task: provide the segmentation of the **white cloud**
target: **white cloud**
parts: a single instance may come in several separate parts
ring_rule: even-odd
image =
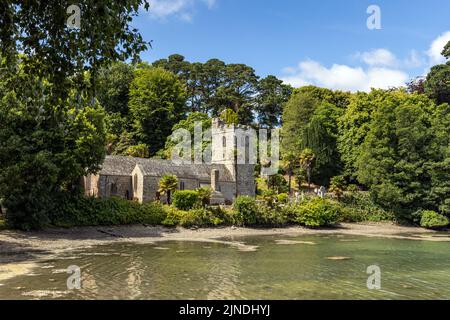
[[[426,64],[426,60],[423,55],[416,50],[411,50],[408,56],[403,62],[403,63],[406,68],[418,68],[423,66]]]
[[[329,68],[324,66],[318,62],[310,60],[299,62],[295,74],[288,75],[282,79],[286,82],[296,87],[310,84],[333,89],[349,91],[369,91],[373,88],[378,88],[387,89],[391,87],[396,87],[403,86],[409,79],[408,74],[400,70],[381,67],[370,66],[366,68],[335,64]]]
[[[376,49],[367,52],[359,53],[359,52],[354,56],[360,60],[370,66],[386,66],[388,67],[395,66],[398,64],[396,56],[393,53],[386,49]]]
[[[441,54],[445,46],[450,40],[450,31],[447,31],[434,40],[431,45],[428,51],[427,50],[427,54],[430,60],[430,66],[436,65],[437,64],[441,64],[445,63],[446,59]]]
[[[191,22],[193,18],[193,12],[195,8],[198,4],[206,5],[208,9],[212,9],[216,4],[216,0],[150,0],[150,6],[149,13],[152,17],[160,19],[164,19],[170,16],[175,16],[184,21]]]

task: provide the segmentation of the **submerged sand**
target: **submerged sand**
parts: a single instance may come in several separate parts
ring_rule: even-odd
[[[168,228],[163,227],[141,226],[88,227],[65,229],[50,229],[34,232],[25,232],[6,230],[0,232],[0,281],[22,274],[26,274],[30,272],[38,261],[52,257],[68,251],[100,245],[119,243],[155,244],[165,241],[194,241],[208,243],[223,243],[234,247],[241,251],[255,251],[257,247],[245,244],[245,236],[278,236],[291,237],[306,235],[348,235],[424,241],[450,242],[450,232],[437,232],[420,228],[401,226],[390,223],[365,223],[361,224],[341,224],[337,228],[327,229],[309,229],[296,226],[284,228],[270,229],[234,228],[235,227],[200,229]],[[281,245],[302,244],[309,245],[314,243],[295,240],[289,240],[285,238],[277,241]]]

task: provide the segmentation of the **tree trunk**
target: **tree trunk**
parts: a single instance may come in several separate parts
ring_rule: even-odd
[[[171,191],[168,191],[167,194],[167,204],[170,205],[171,205]]]
[[[289,181],[288,184],[289,184],[288,187],[288,192],[290,196],[291,194],[291,190],[292,192],[291,188],[292,178],[292,172],[289,172],[288,181]]]
[[[310,192],[311,186],[311,171],[309,167],[307,170],[308,187],[308,192]]]

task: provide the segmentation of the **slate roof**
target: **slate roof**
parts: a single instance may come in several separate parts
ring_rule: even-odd
[[[104,163],[102,164],[102,168],[98,175],[117,176],[131,176],[132,172],[134,169],[137,163],[141,161],[145,161],[147,159],[142,159],[130,157],[114,156],[106,156]]]
[[[169,160],[135,158],[118,156],[107,156],[102,166],[102,169],[99,174],[101,175],[118,176],[131,176],[132,172],[137,164],[145,177],[146,176],[162,177],[166,174],[173,174],[180,178],[195,179],[202,181],[211,181],[211,171],[217,168],[220,172],[220,176],[219,180],[222,182],[233,182],[234,180],[232,175],[225,165],[217,164],[202,164],[198,165],[194,164],[182,165],[178,165]]]

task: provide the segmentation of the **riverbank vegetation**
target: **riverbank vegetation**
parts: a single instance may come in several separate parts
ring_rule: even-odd
[[[109,10],[89,10],[83,13],[83,20],[89,29],[69,30],[60,22],[66,19],[66,10],[57,6],[41,6],[40,1],[29,1],[26,7],[7,4],[0,19],[4,31],[0,40],[0,203],[6,208],[8,225],[15,228],[36,229],[50,225],[128,224],[132,223],[198,225],[240,224],[247,225],[281,225],[292,223],[312,226],[327,225],[340,221],[392,220],[413,222],[430,228],[442,226],[450,216],[450,61],[433,67],[425,79],[415,80],[401,88],[351,93],[309,86],[294,89],[272,75],[260,79],[252,67],[213,59],[203,63],[188,61],[178,54],[151,63],[141,62],[139,55],[150,46],[130,24],[139,7],[149,5],[146,0],[127,0]],[[193,124],[200,120],[207,130],[211,117],[223,114],[228,123],[239,123],[259,128],[280,128],[282,139],[281,151],[282,159],[279,173],[266,179],[257,172],[259,200],[238,198],[232,209],[207,208],[204,199],[201,206],[190,202],[198,202],[193,195],[177,196],[173,180],[167,179],[161,187],[170,203],[174,195],[175,206],[129,203],[116,199],[84,199],[78,187],[80,177],[98,172],[106,154],[145,157],[169,158],[174,145],[170,135],[173,129],[183,128],[193,132]],[[326,199],[308,199],[313,189],[322,186],[329,188]],[[87,8],[100,8],[104,2],[85,0]],[[449,44],[442,54],[450,60]],[[305,198],[294,197],[295,192],[305,194]],[[40,41],[44,34],[50,41]]]
[[[329,227],[334,226],[340,222],[387,221],[394,221],[396,216],[370,203],[369,196],[365,194],[356,194],[348,195],[348,200],[341,202],[331,198],[309,197],[299,201],[274,201],[270,199],[259,200],[249,197],[238,197],[233,206],[210,206],[204,203],[201,196],[205,192],[201,189],[197,191],[178,191],[174,193],[172,206],[156,202],[152,202],[141,204],[117,198],[104,199],[80,197],[67,197],[57,202],[61,204],[51,216],[48,227],[54,226],[59,227],[110,225],[131,225],[135,224],[192,227],[240,226],[253,227],[284,227],[292,225],[299,225],[309,227]]]

